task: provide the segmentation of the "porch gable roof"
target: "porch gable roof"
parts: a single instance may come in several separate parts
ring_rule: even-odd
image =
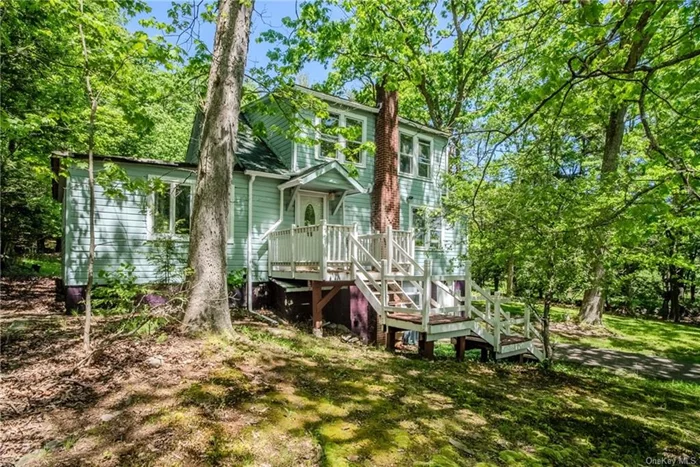
[[[346,168],[337,161],[333,160],[325,163],[310,167],[296,174],[293,174],[290,180],[280,185],[280,189],[299,187],[303,189],[307,189],[325,191],[342,191],[347,194],[362,193],[366,192],[366,189],[360,185],[358,181],[351,177]]]

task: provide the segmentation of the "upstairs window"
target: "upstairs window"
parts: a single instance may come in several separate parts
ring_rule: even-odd
[[[438,249],[442,249],[442,239],[443,225],[442,218],[438,211],[423,207],[412,206],[410,211],[411,215],[410,221],[415,237],[415,243],[417,247],[421,248]]]
[[[400,134],[400,160],[399,169],[401,173],[408,174],[412,174],[413,172],[414,149],[413,144],[413,138],[404,134]]]
[[[190,234],[190,222],[192,207],[192,185],[175,182],[166,182],[163,190],[156,191],[153,196],[153,218],[152,223],[153,229],[153,233],[165,235],[186,236]]]
[[[365,151],[360,148],[366,139],[366,120],[358,116],[351,116],[340,113],[330,113],[327,117],[317,121],[319,143],[316,147],[316,154],[317,158],[337,160],[341,162],[350,162],[361,167],[365,167]]]
[[[327,118],[321,120],[319,125],[320,129],[320,156],[324,158],[337,159],[338,155],[339,138],[338,129],[340,125],[340,116],[336,114],[330,114]]]
[[[399,173],[414,176],[425,178],[430,178],[431,174],[431,166],[432,140],[416,136],[412,136],[400,133],[399,168]]]

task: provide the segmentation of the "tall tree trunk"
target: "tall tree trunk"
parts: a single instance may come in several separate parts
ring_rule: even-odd
[[[604,297],[605,273],[604,258],[606,254],[609,237],[609,233],[606,227],[599,227],[595,238],[589,275],[590,287],[585,291],[577,321],[588,324],[601,324],[603,309],[605,301]],[[604,196],[615,189],[615,183],[619,162],[620,152],[624,134],[624,126],[629,104],[624,101],[612,109],[608,116],[601,169],[601,192]],[[645,11],[641,14],[630,37],[624,37],[620,42],[621,47],[629,45],[629,53],[623,69],[629,71],[636,68],[653,34],[653,30],[645,30],[655,7],[655,0],[644,3]]]
[[[94,150],[95,124],[99,98],[93,90],[90,77],[89,52],[87,46],[81,18],[78,25],[84,61],[84,76],[86,88],[86,93],[90,103],[90,112],[88,130],[88,176],[89,198],[89,248],[87,270],[87,282],[85,294],[85,316],[83,338],[85,351],[89,353],[91,344],[91,329],[92,307],[91,297],[94,280],[94,269],[96,242],[95,237],[95,188],[94,165]],[[84,13],[83,0],[80,0],[79,5],[81,17]]]
[[[237,148],[237,135],[244,74],[249,43],[251,17],[254,1],[220,0],[212,62],[208,82],[208,88],[200,146],[200,156],[191,225],[189,252],[189,266],[193,272],[189,279],[190,291],[183,324],[183,330],[191,331],[209,328],[224,334],[234,334],[228,306],[227,275],[227,244],[230,209],[229,205],[233,166],[233,156]]]
[[[400,204],[398,178],[399,132],[398,125],[398,92],[394,90],[386,90],[384,82],[375,86],[377,104],[379,109],[376,119],[375,128],[375,141],[376,149],[375,153],[374,184],[372,194],[372,213],[371,217],[373,229],[378,232],[384,232],[389,225],[396,229],[400,228]]]
[[[669,268],[670,303],[670,315],[674,322],[680,322],[681,316],[681,308],[680,301],[681,291],[680,268],[672,264]]]
[[[545,294],[544,301],[544,307],[542,319],[542,327],[543,325],[542,333],[543,343],[545,350],[545,357],[548,361],[552,359],[552,349],[550,339],[550,331],[549,327],[550,321],[552,298],[552,294],[550,290]]]
[[[515,293],[515,262],[513,257],[510,257],[507,264],[507,272],[506,295],[509,297],[513,297]]]

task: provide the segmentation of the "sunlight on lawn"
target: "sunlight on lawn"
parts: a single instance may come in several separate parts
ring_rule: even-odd
[[[554,342],[563,342],[601,348],[612,349],[664,357],[683,363],[700,363],[700,327],[686,324],[680,324],[650,319],[642,319],[630,317],[605,314],[603,318],[604,326],[609,333],[596,333],[594,328],[590,329],[589,335],[570,335],[554,334]],[[572,308],[552,307],[552,323],[561,323],[569,320],[573,321],[578,311]],[[522,314],[523,305],[518,303],[509,303],[503,305],[504,310],[510,312],[514,315]]]
[[[215,351],[230,353],[229,366],[216,373],[207,381],[193,384],[182,392],[182,405],[203,409],[197,422],[209,436],[207,455],[210,463],[232,463],[238,465],[398,465],[495,465],[504,464],[539,465],[634,465],[663,452],[681,455],[697,451],[700,437],[700,419],[688,415],[700,411],[700,387],[692,384],[652,381],[637,377],[625,377],[560,364],[547,372],[535,366],[458,363],[447,360],[448,348],[441,349],[437,362],[392,356],[376,349],[347,345],[334,338],[317,340],[301,333],[271,334],[263,330],[244,328],[243,332],[257,344],[255,349],[217,345]],[[225,432],[224,423],[217,429],[216,414],[237,406],[256,420],[234,436]],[[236,367],[255,368],[257,373],[274,379],[262,388],[244,378]]]

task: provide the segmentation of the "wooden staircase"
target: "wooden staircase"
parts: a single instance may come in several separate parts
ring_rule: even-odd
[[[416,262],[411,251],[395,239],[391,228],[383,235],[371,235],[377,241],[373,244],[355,235],[349,237],[351,264],[351,277],[355,278],[356,285],[378,314],[379,323],[388,333],[387,346],[393,350],[395,332],[401,331],[417,331],[420,336],[420,348],[430,357],[434,342],[443,339],[452,339],[455,343],[459,360],[466,349],[473,348],[485,349],[488,355],[497,360],[524,355],[540,361],[544,359],[541,335],[530,318],[536,318],[526,309],[523,317],[513,317],[502,309],[503,299],[499,293],[491,294],[488,289],[483,289],[471,280],[470,263],[466,262],[464,275],[433,275],[430,259],[421,265]],[[433,296],[435,291],[453,304],[447,306],[438,302]],[[474,298],[485,303],[483,311],[474,305]],[[463,281],[464,285],[460,293],[456,284]]]

